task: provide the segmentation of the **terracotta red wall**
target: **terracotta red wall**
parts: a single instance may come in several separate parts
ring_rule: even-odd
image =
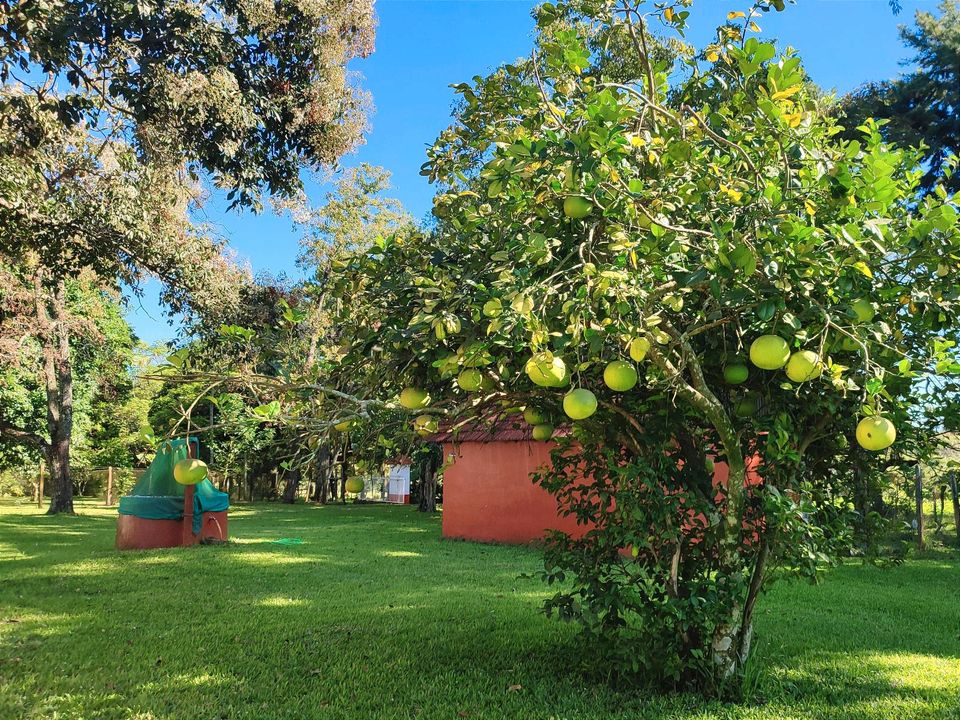
[[[532,441],[493,441],[484,443],[472,442],[444,443],[444,461],[454,460],[444,469],[442,531],[444,537],[508,543],[527,543],[542,538],[546,529],[558,529],[574,536],[580,536],[586,528],[578,525],[573,517],[559,517],[556,500],[549,493],[533,483],[529,477],[535,470],[549,463],[554,444]],[[716,461],[714,473],[714,487],[726,486],[729,471],[726,463]],[[758,484],[761,480],[756,471],[759,457],[747,458],[747,485]]]
[[[545,529],[557,529],[574,535],[582,533],[574,518],[558,517],[556,500],[547,492],[532,482],[530,476],[533,471],[549,462],[553,443],[521,441],[503,442],[444,444],[444,460],[448,462],[452,453],[455,461],[443,471],[443,537],[510,543],[525,543],[542,538]]]

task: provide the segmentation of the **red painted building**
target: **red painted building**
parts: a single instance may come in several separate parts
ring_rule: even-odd
[[[575,518],[560,516],[555,498],[531,480],[532,473],[550,462],[550,453],[556,444],[531,440],[531,426],[518,420],[516,425],[504,424],[492,432],[486,429],[461,431],[456,440],[447,432],[431,438],[443,445],[444,459],[442,533],[444,537],[480,541],[520,544],[540,540],[548,529],[560,530],[577,537],[587,528],[578,525]],[[713,483],[718,487],[725,485],[728,477],[728,468],[725,463],[716,462]],[[751,468],[748,472],[749,484],[759,483],[759,478]],[[757,457],[749,465],[756,467]]]
[[[573,518],[559,516],[556,500],[546,491],[531,481],[531,473],[549,463],[553,443],[532,440],[530,426],[519,420],[516,427],[506,424],[495,431],[481,430],[460,432],[455,442],[450,434],[440,434],[435,439],[443,444],[444,459],[442,532],[444,537],[503,543],[526,543],[542,538],[546,529],[557,529],[573,534],[581,532]]]

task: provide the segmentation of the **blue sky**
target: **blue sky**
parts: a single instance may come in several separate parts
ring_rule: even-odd
[[[529,13],[536,3],[520,0],[379,0],[376,4],[379,21],[375,54],[351,66],[363,76],[361,84],[372,93],[375,107],[365,145],[342,161],[345,166],[364,161],[384,166],[393,173],[393,194],[417,217],[422,217],[431,207],[432,188],[418,173],[428,146],[449,121],[453,92],[449,87],[529,53],[533,26]],[[897,25],[911,22],[916,9],[936,11],[937,0],[902,0],[903,12],[894,17],[886,0],[801,0],[781,13],[770,13],[759,19],[763,35],[798,49],[812,78],[822,87],[845,92],[867,81],[894,77],[901,71],[900,62],[906,53],[899,40]],[[266,211],[262,214],[227,212],[225,203],[216,199],[205,208],[208,219],[217,224],[239,257],[249,263],[255,272],[284,273],[296,277],[297,236],[289,220]],[[177,329],[166,322],[156,300],[157,284],[149,283],[142,301],[132,297],[128,317],[138,335],[149,343],[174,338]],[[729,11],[747,9],[747,0],[695,0],[687,39],[700,47],[713,37],[713,31]],[[322,200],[324,188],[311,183],[307,189],[314,202]]]

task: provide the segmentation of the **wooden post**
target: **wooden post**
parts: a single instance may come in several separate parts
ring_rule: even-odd
[[[954,520],[955,524],[955,532],[957,536],[958,543],[960,543],[960,493],[958,493],[958,481],[956,472],[951,472],[949,475],[949,480],[951,488]]]
[[[39,464],[38,481],[37,506],[38,508],[42,507],[44,492],[44,487],[45,469],[43,460],[41,460]]]
[[[106,492],[105,505],[108,506],[112,505],[113,479],[113,467],[108,465],[107,470],[107,483]]]
[[[915,466],[915,484],[914,488],[915,494],[917,534],[917,546],[919,550],[925,550],[924,527],[923,500],[922,471],[921,466],[918,461]]]

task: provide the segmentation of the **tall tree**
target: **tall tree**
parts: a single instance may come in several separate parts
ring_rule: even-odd
[[[73,482],[70,473],[71,458],[78,445],[89,454],[87,439],[92,429],[99,426],[108,399],[122,393],[127,380],[127,365],[131,358],[132,333],[121,316],[117,291],[103,288],[94,274],[87,271],[52,288],[46,287],[41,270],[28,259],[18,264],[5,264],[0,257],[0,311],[4,316],[0,328],[0,370],[14,387],[3,389],[3,406],[0,410],[0,442],[8,446],[16,444],[28,450],[28,456],[45,458],[50,470],[51,510],[72,511],[72,490],[62,486]],[[43,397],[43,402],[7,403],[7,393],[18,390],[30,397]]]
[[[72,339],[83,324],[83,312],[73,312],[69,300],[71,278],[80,278],[93,288],[113,289],[121,279],[135,285],[148,272],[160,277],[165,283],[164,297],[174,310],[213,308],[220,312],[234,304],[242,275],[221,255],[219,247],[191,223],[188,212],[198,190],[178,168],[140,163],[133,148],[118,135],[65,126],[46,103],[18,89],[0,93],[0,262],[10,278],[1,333],[16,344],[31,336],[42,350],[47,416],[45,438],[30,435],[1,413],[3,434],[9,439],[43,444],[51,471],[51,512],[72,511],[72,487],[69,456],[74,414],[74,384]]]
[[[152,163],[186,162],[210,173],[236,204],[256,204],[261,191],[284,194],[300,188],[300,166],[329,166],[359,142],[364,125],[366,99],[345,67],[349,61],[372,52],[375,21],[372,0],[338,0],[316,4],[286,0],[267,3],[201,2],[190,0],[138,2],[68,0],[54,3],[11,3],[0,16],[0,80],[20,82],[66,126],[120,127],[141,158]]]
[[[955,0],[942,0],[938,15],[924,11],[916,12],[914,27],[900,26],[900,36],[912,55],[907,61],[917,67],[898,79],[871,83],[863,86],[844,98],[841,105],[849,138],[857,135],[856,127],[871,117],[886,121],[881,131],[885,138],[902,146],[925,146],[924,159],[927,169],[921,186],[927,191],[942,177],[944,164],[949,156],[960,154],[960,4]],[[943,179],[943,184],[952,191],[960,190],[960,173]]]

